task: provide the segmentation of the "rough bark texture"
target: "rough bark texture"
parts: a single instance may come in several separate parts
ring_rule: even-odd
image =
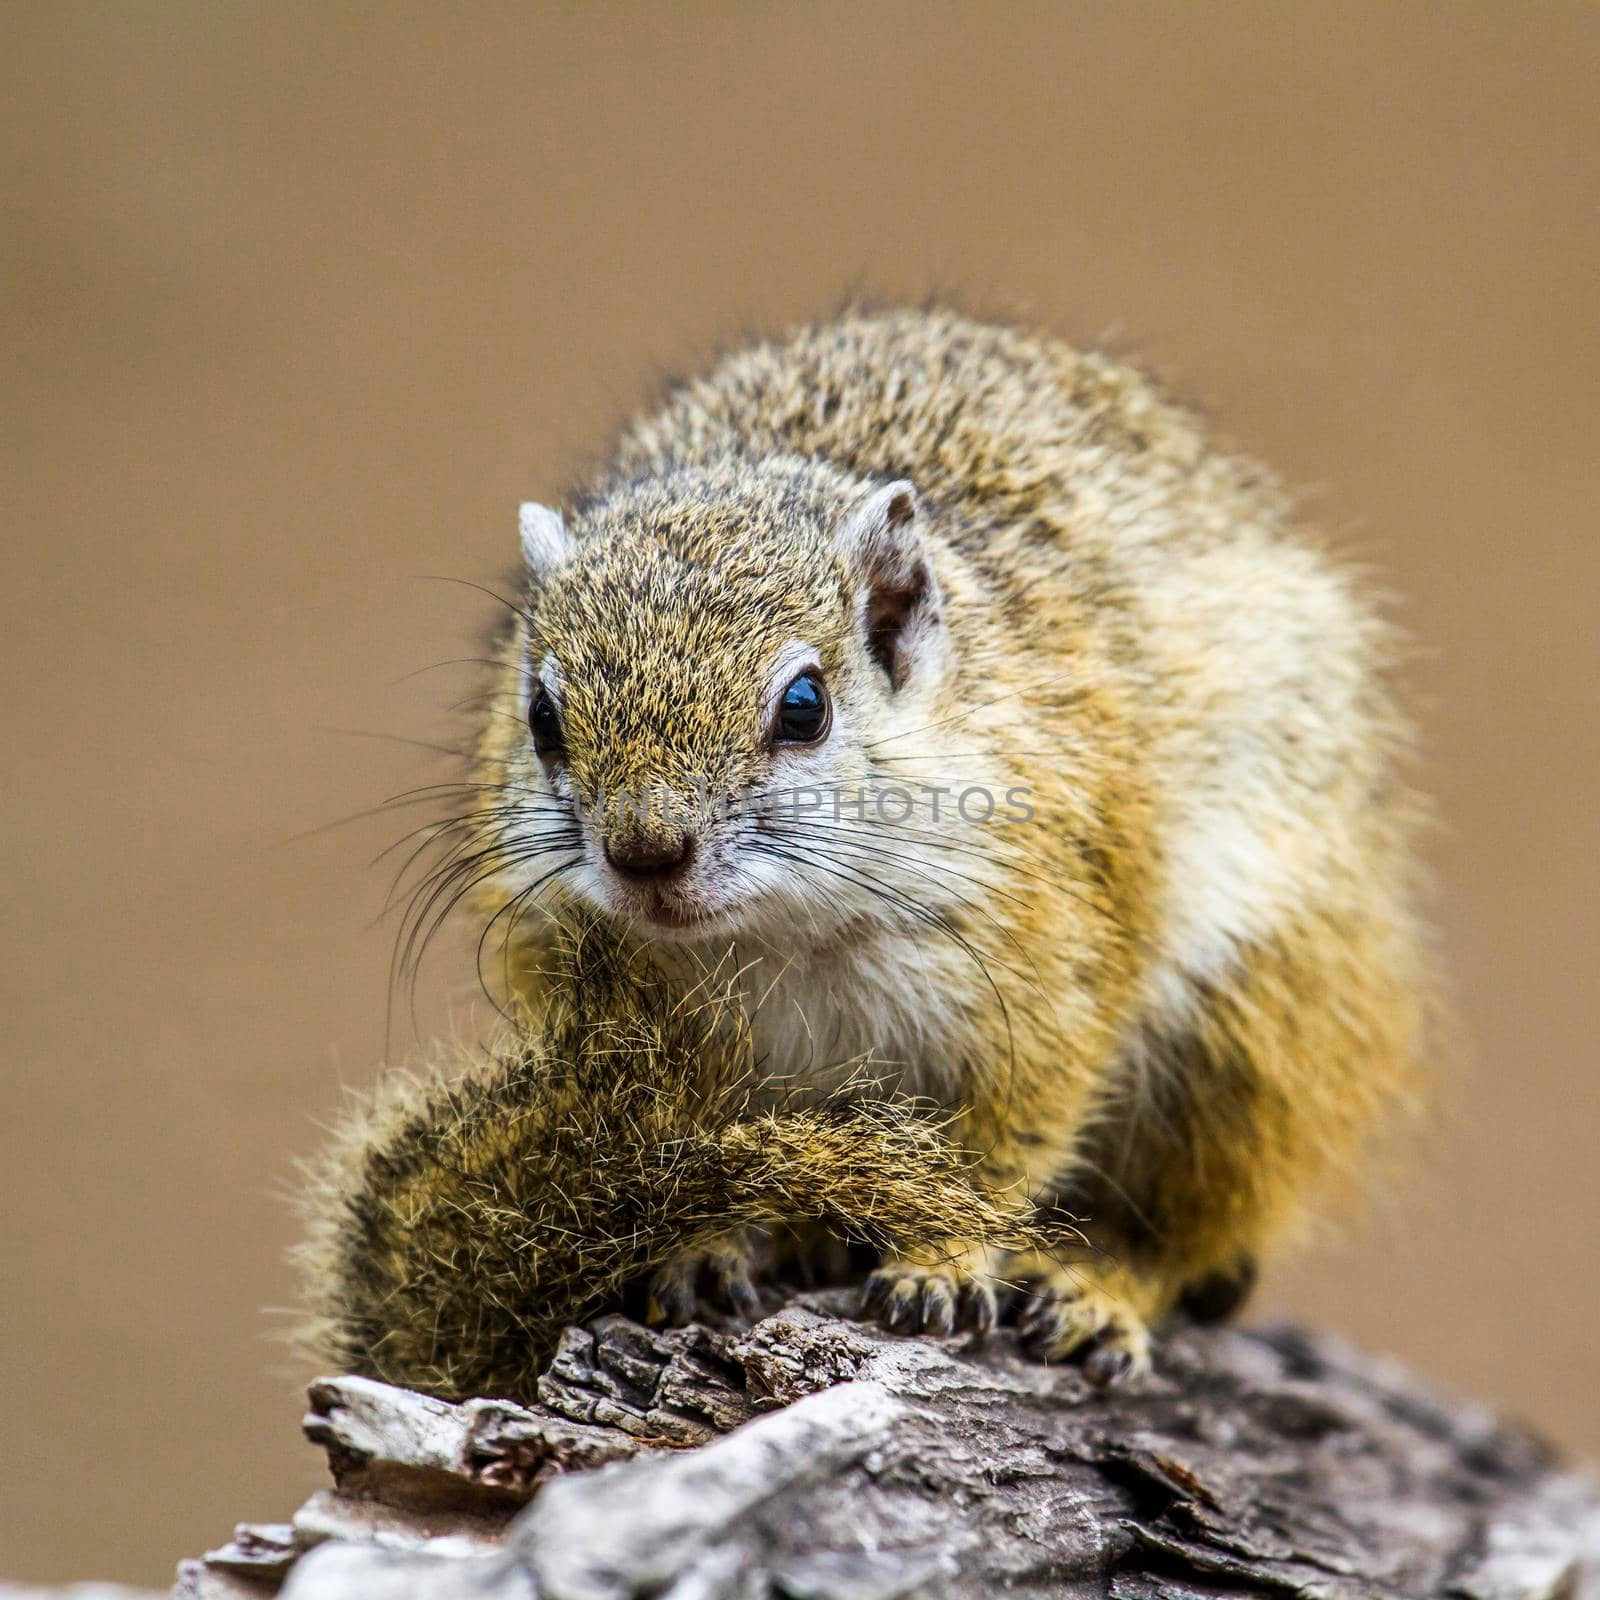
[[[835,1298],[802,1298],[743,1333],[699,1328],[657,1334],[616,1316],[568,1332],[533,1409],[487,1400],[451,1405],[357,1378],[314,1383],[306,1435],[327,1450],[336,1488],[315,1494],[287,1525],[242,1525],[230,1544],[182,1567],[175,1594],[188,1600],[400,1600],[627,1600],[648,1596],[687,1600],[885,1600],[901,1596],[1115,1596],[1125,1600],[1194,1600],[1222,1595],[1549,1600],[1600,1597],[1600,1501],[1587,1478],[1561,1469],[1540,1443],[1471,1407],[1438,1400],[1401,1371],[1299,1330],[1177,1332],[1165,1341],[1154,1377],[1121,1390],[1094,1391],[1077,1371],[1024,1362],[1004,1331],[976,1350],[963,1340],[902,1339],[838,1317]]]

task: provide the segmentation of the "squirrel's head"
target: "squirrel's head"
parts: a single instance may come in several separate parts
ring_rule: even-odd
[[[877,758],[917,751],[912,735],[950,719],[955,672],[938,579],[911,483],[854,480],[833,469],[796,457],[681,470],[606,488],[567,519],[544,506],[524,506],[521,521],[528,596],[506,656],[515,677],[484,742],[484,777],[499,787],[497,898],[575,899],[653,936],[705,936],[838,925],[881,903],[882,862],[853,849],[855,818],[892,768]]]

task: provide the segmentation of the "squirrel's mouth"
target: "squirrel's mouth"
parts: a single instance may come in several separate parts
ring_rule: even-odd
[[[605,873],[598,897],[607,910],[632,922],[641,932],[650,931],[658,935],[691,937],[708,934],[727,922],[737,903],[698,873],[679,870],[650,879],[630,878],[615,871]]]
[[[628,897],[632,902],[630,912],[639,922],[666,933],[689,933],[702,932],[718,921],[727,908],[717,899],[695,891],[692,885],[663,883],[636,887]]]
[[[714,918],[715,912],[703,906],[674,897],[657,894],[651,896],[645,908],[645,916],[651,922],[661,927],[676,930],[687,930],[702,927]]]

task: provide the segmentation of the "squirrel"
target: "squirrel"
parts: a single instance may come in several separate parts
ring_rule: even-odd
[[[551,960],[576,915],[648,961],[663,994],[731,973],[718,1031],[737,1016],[744,1118],[841,1116],[841,1106],[934,1105],[946,1119],[935,1191],[963,1187],[980,1201],[978,1223],[886,1237],[860,1309],[892,1330],[940,1335],[994,1324],[999,1286],[1026,1285],[1016,1322],[1024,1349],[1111,1383],[1149,1368],[1152,1326],[1181,1303],[1225,1313],[1248,1289],[1257,1261],[1415,1087],[1430,986],[1410,849],[1419,807],[1402,775],[1410,735],[1387,687],[1396,642],[1352,573],[1295,528],[1289,498],[1265,469],[1227,449],[1141,370],[1047,337],[933,308],[847,314],[730,355],[625,429],[609,466],[562,510],[522,507],[523,597],[500,642],[466,810],[441,831],[447,850],[424,907],[468,896],[502,942],[511,995],[536,1016],[571,1003],[572,965]],[[706,1275],[738,1306],[764,1216],[702,1208],[672,1251],[652,1257],[657,1312],[682,1321]],[[822,1167],[836,1155],[792,1143],[781,1159]],[[433,1107],[387,1126],[438,1127]]]

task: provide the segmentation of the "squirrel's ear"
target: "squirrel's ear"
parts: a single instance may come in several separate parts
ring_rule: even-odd
[[[842,524],[837,537],[841,554],[862,583],[862,619],[868,649],[897,689],[907,680],[920,647],[930,641],[938,623],[938,590],[917,523],[917,501],[913,485],[900,479],[872,493]]]
[[[519,507],[519,522],[521,549],[527,566],[535,582],[542,582],[552,570],[569,556],[575,544],[559,511],[534,502],[526,502]]]

